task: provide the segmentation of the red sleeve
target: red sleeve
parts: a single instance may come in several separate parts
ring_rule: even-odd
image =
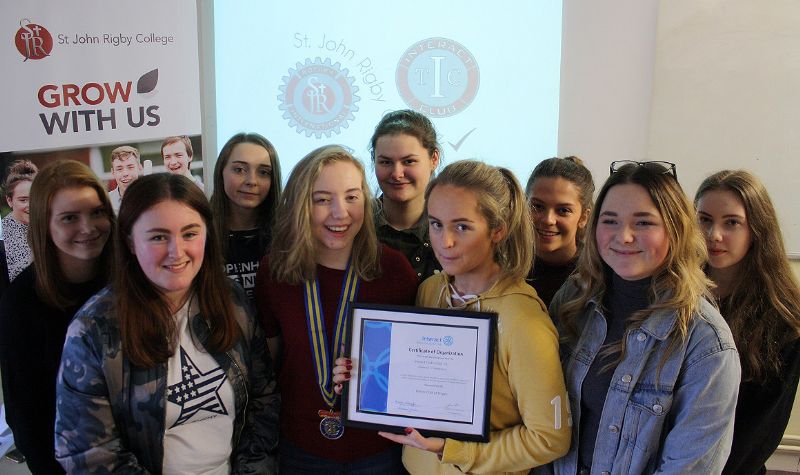
[[[400,252],[386,245],[382,245],[381,259],[382,273],[387,282],[395,301],[399,304],[406,305],[414,305],[415,303],[418,282],[417,275],[405,256]]]
[[[271,294],[274,290],[275,285],[272,281],[270,274],[270,269],[268,256],[264,256],[261,261],[257,273],[255,286],[254,290],[259,317],[267,338],[272,338],[277,336],[281,333],[279,324],[273,311],[271,303]]]

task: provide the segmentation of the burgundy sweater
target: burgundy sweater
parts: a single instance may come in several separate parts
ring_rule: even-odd
[[[328,440],[320,434],[318,410],[327,409],[317,384],[309,340],[303,296],[303,286],[275,282],[271,280],[269,260],[266,256],[260,264],[256,279],[255,295],[260,317],[268,338],[281,336],[283,349],[278,377],[282,399],[280,418],[280,436],[312,455],[342,463],[346,463],[390,449],[396,444],[377,435],[376,431],[345,428],[344,435],[339,440]],[[382,277],[369,282],[361,281],[355,301],[361,303],[374,303],[398,305],[414,305],[417,284],[416,274],[403,254],[383,245],[381,256]],[[332,338],[336,311],[345,271],[317,266],[317,270],[327,337]]]

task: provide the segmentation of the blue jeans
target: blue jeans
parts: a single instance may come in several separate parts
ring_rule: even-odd
[[[284,439],[279,442],[279,474],[284,475],[290,474],[329,475],[407,475],[401,460],[402,449],[401,445],[386,451],[348,463],[340,463],[313,455],[306,452]]]

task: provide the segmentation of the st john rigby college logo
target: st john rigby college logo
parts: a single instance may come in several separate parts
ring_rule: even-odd
[[[18,51],[23,57],[23,61],[34,60],[40,60],[50,55],[53,47],[53,40],[52,36],[47,29],[42,26],[32,22],[28,19],[23,19],[19,21],[20,27],[17,31],[14,37],[15,45]]]
[[[359,109],[356,103],[360,101],[358,87],[354,85],[354,79],[346,68],[342,68],[340,63],[332,63],[331,58],[316,57],[313,61],[308,57],[304,63],[297,63],[295,67],[288,70],[289,74],[283,77],[283,84],[279,86],[280,93],[277,97],[279,102],[279,109],[284,111],[283,118],[287,120],[290,127],[295,127],[298,134],[304,133],[306,137],[314,136],[319,139],[323,134],[327,137],[340,133],[342,128],[347,128],[350,122],[355,118],[353,113]]]

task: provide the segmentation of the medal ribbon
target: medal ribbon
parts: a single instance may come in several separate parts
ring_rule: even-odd
[[[337,396],[333,390],[332,377],[333,362],[341,355],[342,348],[346,343],[347,310],[350,302],[354,300],[360,283],[355,269],[348,263],[345,273],[336,314],[334,333],[334,338],[332,342],[333,352],[329,347],[321,301],[318,278],[304,283],[304,298],[309,338],[319,388],[325,402],[330,408],[334,407]]]

